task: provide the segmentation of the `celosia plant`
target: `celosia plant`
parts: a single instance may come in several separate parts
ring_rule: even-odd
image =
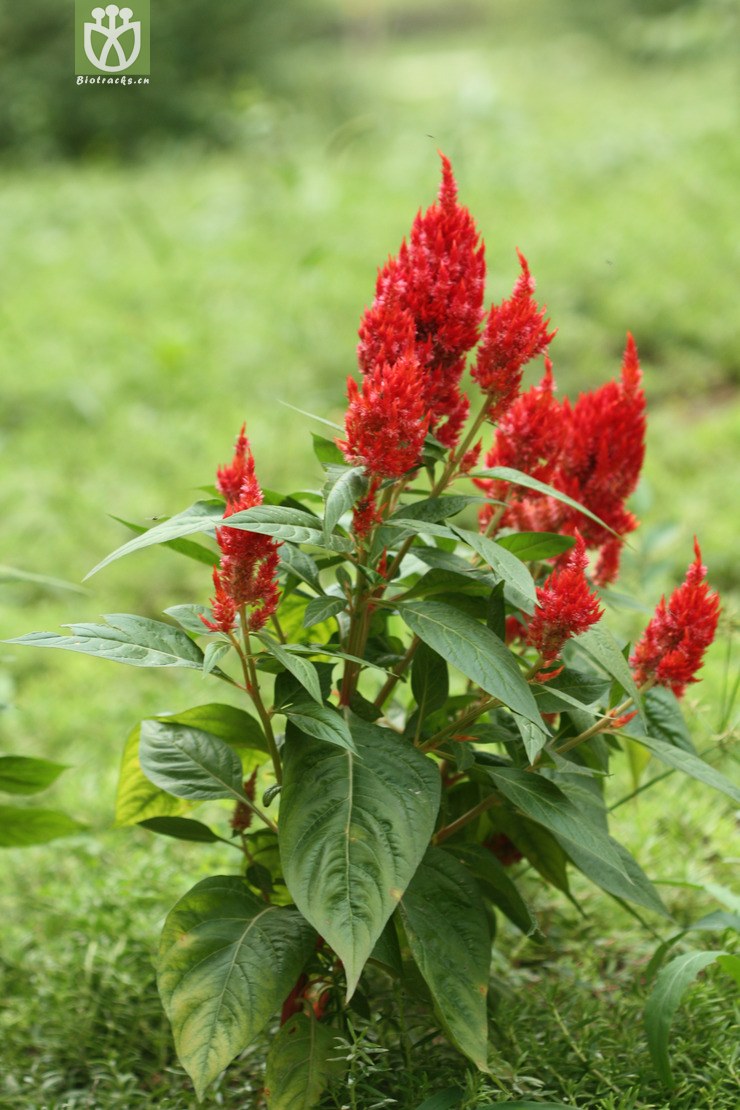
[[[636,345],[629,335],[619,378],[571,401],[558,399],[548,350],[554,335],[524,256],[512,295],[484,312],[485,251],[472,217],[459,202],[451,166],[445,158],[438,201],[415,219],[408,239],[379,272],[374,300],[360,321],[359,376],[349,378],[347,415],[334,440],[314,437],[325,480],[321,495],[264,499],[243,427],[231,463],[217,470],[218,499],[202,501],[137,536],[99,565],[143,548],[203,533],[212,542],[175,545],[213,568],[214,594],[209,606],[191,602],[167,610],[168,622],[117,614],[102,625],[75,625],[67,636],[36,632],[17,641],[84,652],[135,665],[202,669],[229,690],[229,699],[142,722],[124,748],[116,822],[194,841],[224,841],[241,852],[241,864],[197,883],[169,913],[161,939],[157,979],[180,1057],[201,1097],[206,1087],[273,1019],[281,1021],[267,1060],[268,1107],[312,1106],[342,1069],[332,1042],[360,983],[364,994],[384,975],[433,1004],[433,1021],[478,1069],[488,1069],[487,988],[494,918],[500,913],[536,940],[540,929],[517,884],[525,866],[569,895],[568,868],[577,868],[612,897],[663,915],[661,898],[634,858],[606,832],[605,773],[624,745],[641,745],[655,758],[737,796],[730,784],[677,741],[680,697],[697,672],[717,625],[718,600],[707,586],[698,548],[684,584],[659,608],[627,663],[622,644],[606,629],[600,588],[616,579],[623,540],[638,524],[626,504],[637,483],[644,455],[645,403]],[[544,355],[541,383],[521,393],[525,365]],[[206,811],[218,832],[191,815],[203,802],[221,802]],[[472,393],[462,391],[468,359]]]

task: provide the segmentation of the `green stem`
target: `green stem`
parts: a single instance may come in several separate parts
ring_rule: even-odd
[[[458,819],[441,829],[432,837],[432,845],[438,845],[494,806],[502,804],[500,798],[496,795],[489,795],[474,807],[465,813]]]
[[[418,636],[414,636],[409,647],[401,660],[396,665],[393,669],[393,674],[389,675],[383,686],[375,699],[374,703],[377,708],[382,708],[382,707],[403,675],[409,664],[413,658],[420,642]]]
[[[498,698],[490,697],[481,702],[476,706],[459,717],[437,733],[418,749],[423,752],[427,753],[435,750],[448,738],[471,724],[489,709],[502,704]]]

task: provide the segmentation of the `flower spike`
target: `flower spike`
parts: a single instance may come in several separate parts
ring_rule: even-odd
[[[597,595],[591,591],[585,573],[587,562],[585,543],[581,535],[577,533],[577,542],[561,569],[556,569],[537,590],[537,606],[529,625],[527,639],[529,644],[535,647],[541,655],[545,664],[549,664],[557,658],[568,639],[585,631],[600,619],[603,613]]]

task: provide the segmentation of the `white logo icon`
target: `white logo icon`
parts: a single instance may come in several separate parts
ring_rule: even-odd
[[[84,22],[84,47],[87,58],[97,69],[107,72],[119,72],[128,68],[137,60],[141,46],[141,21],[132,21],[133,10],[128,7],[119,8],[116,4],[109,4],[106,8],[96,7],[91,12],[94,23]],[[130,54],[126,54],[120,40],[129,31],[133,31],[133,43],[130,48]],[[107,15],[107,23],[102,22]],[[112,54],[113,62],[109,63]]]

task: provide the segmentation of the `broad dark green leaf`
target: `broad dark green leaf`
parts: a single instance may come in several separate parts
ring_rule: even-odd
[[[599,675],[570,668],[566,668],[563,672],[544,685],[532,688],[541,712],[546,713],[559,712],[572,706],[585,707],[589,708],[604,702],[608,695],[611,683]]]
[[[492,588],[487,599],[486,612],[486,625],[503,643],[505,639],[506,623],[506,612],[504,594],[505,583],[502,581]]]
[[[650,1054],[662,1081],[668,1086],[673,1086],[673,1078],[668,1053],[668,1042],[671,1023],[685,992],[703,969],[726,954],[720,951],[691,951],[677,957],[664,967],[657,976],[654,988],[645,1006],[644,1018]]]
[[[394,918],[391,918],[384,928],[370,955],[369,959],[377,964],[390,974],[398,978],[403,975],[403,963]]]
[[[302,701],[294,701],[291,705],[280,710],[296,728],[306,735],[310,736],[347,750],[356,754],[354,741],[348,725],[340,712],[328,705],[321,705],[307,699]]]
[[[266,1062],[264,1084],[268,1110],[312,1110],[320,1100],[332,1077],[340,1075],[347,1065],[339,1058],[335,1043],[337,1029],[321,1024],[311,1015],[299,1013],[290,1018],[280,1029],[271,1042]]]
[[[13,806],[0,806],[0,846],[5,848],[24,847],[46,843],[57,838],[74,835],[85,831],[85,826],[63,813],[48,809],[32,808],[24,808]]]
[[[20,795],[30,795],[42,791],[51,785],[65,769],[68,765],[37,758],[13,755],[0,756],[0,791]]]
[[[463,844],[448,848],[450,852],[469,868],[491,901],[526,935],[539,934],[539,928],[536,920],[507,871],[491,851],[480,845],[472,844]]]
[[[337,953],[346,968],[348,998],[353,993],[363,967],[415,871],[429,843],[439,807],[440,777],[435,763],[390,730],[355,720],[351,727],[358,755],[308,736],[287,737],[284,752],[284,777],[280,817],[280,849],[285,880],[298,908]]]
[[[479,889],[466,867],[445,850],[429,848],[399,903],[399,910],[413,958],[433,996],[436,1012],[450,1040],[482,1071],[488,1071],[487,995],[491,953],[491,939],[488,920]]]
[[[190,801],[229,798],[246,801],[243,789],[243,771],[240,759],[228,745],[212,735],[193,728],[153,719],[142,721],[139,751],[140,767],[153,784],[173,795]]]
[[[606,529],[614,535],[618,535],[607,524],[581,504],[555,488],[513,468],[500,466],[491,468],[476,473],[471,477],[484,478],[491,478],[507,482],[543,493],[577,510]]]
[[[342,466],[338,467],[330,466],[327,472],[327,479],[323,491],[325,499],[324,529],[326,535],[330,536],[344,513],[348,511],[363,494],[367,488],[367,479],[362,468]]]
[[[486,772],[501,793],[524,814],[551,831],[579,869],[596,884],[617,897],[629,900],[659,913],[667,913],[655,889],[626,850],[609,836],[601,826],[591,819],[589,810],[581,805],[577,806],[552,782],[540,775],[509,768],[488,767]]]
[[[575,541],[573,537],[544,532],[520,532],[498,537],[496,543],[511,552],[524,562],[541,561],[558,556],[574,546]]]
[[[594,660],[612,677],[616,680],[628,696],[632,698],[640,720],[645,730],[647,729],[642,706],[642,700],[636,686],[629,666],[612,634],[601,621],[573,639],[572,643]]]
[[[198,501],[180,513],[161,522],[117,549],[98,563],[86,576],[86,579],[119,558],[152,545],[164,543],[201,532],[212,533],[223,516],[224,504],[221,500]]]
[[[181,840],[204,843],[215,843],[221,841],[223,838],[214,833],[210,828],[201,822],[195,820],[177,816],[160,816],[146,819],[137,823],[141,827],[151,832]]]
[[[644,709],[648,734],[658,740],[675,746],[695,755],[695,748],[683,716],[679,701],[669,688],[657,686],[645,692]]]
[[[206,1087],[261,1031],[292,988],[315,945],[316,934],[296,910],[267,904],[251,893],[244,879],[221,876],[204,879],[182,898],[169,913],[161,937],[157,967],[158,988],[172,1028],[178,1056],[193,1081],[199,1100]]]
[[[524,601],[522,606],[526,612],[533,613],[536,600],[535,586],[531,575],[521,559],[496,542],[479,533],[458,528],[453,526],[453,530],[461,540],[474,550],[492,570],[498,578],[502,579],[516,591]]]
[[[427,601],[399,604],[400,615],[414,633],[466,676],[513,711],[528,719],[543,732],[541,717],[532,693],[523,676],[515,657],[491,631],[468,616],[441,602]]]
[[[423,721],[427,716],[443,706],[447,699],[449,691],[449,682],[447,665],[444,659],[423,641],[420,641],[415,653],[411,670],[411,684],[412,692],[417,704],[420,719]]]
[[[323,595],[310,600],[306,607],[303,622],[304,627],[308,628],[334,617],[347,608],[347,598]]]
[[[68,637],[49,632],[35,632],[5,642],[32,646],[65,649],[140,667],[183,667],[201,669],[204,655],[199,647],[184,633],[171,625],[138,616],[123,614],[105,615],[107,625],[89,624],[68,625],[72,632]]]
[[[115,807],[115,826],[136,825],[149,818],[181,815],[188,810],[188,803],[181,798],[177,798],[153,784],[142,771],[139,759],[140,725],[137,725],[130,734],[124,746],[119,774]]]
[[[290,649],[274,640],[264,633],[258,633],[258,639],[270,654],[279,661],[286,670],[294,676],[306,692],[321,706],[323,701],[318,675],[315,666],[309,661],[291,653]]]
[[[690,752],[650,736],[636,736],[631,735],[630,739],[644,747],[662,762],[725,794],[740,805],[740,790],[727,778],[700,758]]]

